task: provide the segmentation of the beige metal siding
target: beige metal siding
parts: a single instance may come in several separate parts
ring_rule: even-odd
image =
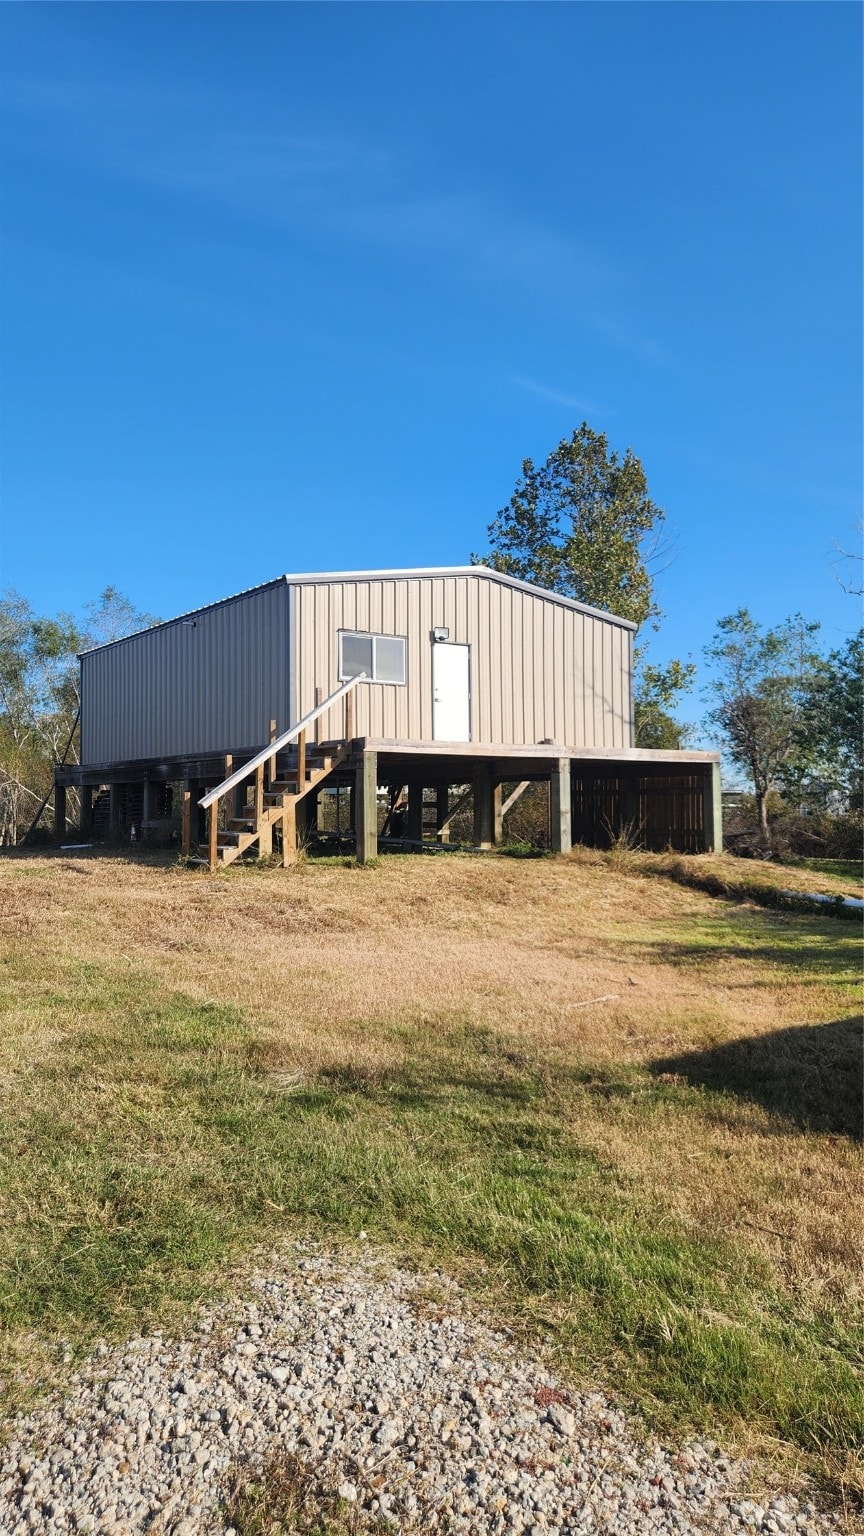
[[[292,715],[297,720],[338,685],[338,636],[341,629],[406,636],[406,685],[362,684],[355,693],[355,733],[387,740],[432,740],[431,630],[437,626],[449,627],[450,641],[471,646],[472,740],[479,744],[532,744],[547,739],[566,745],[613,749],[632,746],[631,632],[621,625],[479,574],[473,575],[405,576],[304,581],[291,586],[293,673]],[[322,739],[342,736],[344,716],[341,704],[320,722]]]
[[[289,725],[289,659],[288,586],[282,581],[178,620],[82,656],[82,762],[95,764],[220,753],[262,745],[268,738],[269,719],[276,718],[280,730]]]

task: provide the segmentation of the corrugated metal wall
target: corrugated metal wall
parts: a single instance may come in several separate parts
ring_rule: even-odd
[[[432,740],[432,628],[448,626],[451,642],[471,645],[473,742],[531,744],[548,738],[565,745],[616,748],[632,746],[631,631],[620,624],[592,616],[478,573],[474,575],[414,576],[304,582],[291,586],[294,719],[299,718],[316,704],[316,687],[324,696],[338,686],[338,631],[342,629],[407,636],[407,686],[363,683],[356,692],[356,733],[391,740]],[[339,738],[343,729],[342,705],[322,720],[322,737]]]
[[[339,629],[406,636],[408,685],[364,684],[356,692],[355,733],[393,740],[432,740],[432,629],[446,625],[452,642],[471,646],[472,742],[530,744],[549,738],[563,745],[614,749],[632,746],[631,630],[479,573],[475,575],[403,576],[273,583],[82,657],[82,763],[95,764],[223,753],[264,744],[272,716],[280,730],[315,706],[317,688],[322,697],[337,688]],[[333,738],[343,734],[342,706],[322,721],[321,735]]]
[[[283,731],[289,723],[289,591],[282,580],[194,614],[185,622],[178,620],[82,656],[82,763],[95,764],[224,752],[262,745],[268,738],[269,720],[274,716]]]

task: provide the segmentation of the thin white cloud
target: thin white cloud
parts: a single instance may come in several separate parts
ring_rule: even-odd
[[[611,414],[608,409],[585,397],[573,395],[545,385],[522,374],[512,373],[510,376],[514,383],[538,396],[570,409],[601,417]]]
[[[235,216],[322,233],[328,239],[353,238],[384,248],[427,253],[431,259],[454,259],[468,276],[479,271],[485,278],[554,290],[579,308],[615,278],[607,259],[573,236],[562,236],[471,191],[419,191],[416,167],[356,135],[286,130],[283,114],[265,103],[198,89],[181,95],[164,88],[121,87],[91,75],[87,78],[9,80],[5,90],[6,110],[38,124],[50,120],[54,130],[40,136],[42,153],[75,159],[114,178],[230,209]]]
[[[172,197],[199,201],[234,218],[281,229],[334,248],[345,242],[376,249],[397,260],[407,253],[454,281],[481,288],[484,295],[513,289],[557,306],[561,321],[598,332],[617,348],[654,365],[667,365],[660,347],[620,322],[620,297],[629,284],[629,275],[603,253],[569,231],[565,236],[512,208],[502,208],[481,191],[418,191],[416,167],[357,136],[287,130],[265,103],[209,94],[206,89],[185,93],[118,86],[93,79],[9,81],[6,92],[7,112],[52,122],[48,134],[39,136],[42,154],[72,158],[118,181],[133,182]],[[595,404],[528,379],[522,386],[570,408],[602,414]]]

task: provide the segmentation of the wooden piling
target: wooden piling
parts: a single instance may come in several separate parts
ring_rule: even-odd
[[[571,803],[570,758],[557,759],[550,781],[549,809],[550,813],[550,846],[553,853],[568,853],[572,845],[572,818]]]
[[[356,855],[358,863],[364,864],[377,857],[378,850],[377,801],[377,753],[365,750],[355,774],[354,800],[356,839]]]
[[[713,763],[708,767],[704,779],[703,802],[704,846],[706,852],[723,853],[722,802],[722,788],[720,763]]]
[[[109,790],[109,841],[114,844],[119,843],[121,835],[121,810],[123,791],[123,786],[118,783],[111,783]]]
[[[82,840],[90,840],[93,830],[93,787],[89,785],[82,785],[79,792],[80,800],[79,834]]]
[[[484,764],[475,767],[473,780],[474,792],[474,844],[480,848],[492,848],[495,840],[495,828],[493,782],[488,766]]]
[[[57,843],[65,842],[66,832],[67,792],[65,785],[55,783],[54,790],[54,838]]]

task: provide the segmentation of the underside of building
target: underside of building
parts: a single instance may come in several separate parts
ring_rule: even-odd
[[[215,869],[243,857],[279,856],[285,865],[292,863],[300,849],[352,848],[363,863],[382,850],[464,846],[489,850],[507,840],[508,816],[531,785],[546,785],[547,838],[542,839],[553,852],[566,852],[574,843],[606,848],[622,840],[636,847],[696,853],[722,849],[719,759],[716,753],[653,752],[630,748],[602,752],[543,744],[532,747],[406,742],[349,736],[318,743],[303,732],[291,743],[274,742],[236,765],[232,756],[58,768],[55,792],[56,834],[61,839],[67,835],[66,790],[77,787],[81,809],[77,834],[83,841],[99,834],[110,843],[175,842],[186,855]]]

